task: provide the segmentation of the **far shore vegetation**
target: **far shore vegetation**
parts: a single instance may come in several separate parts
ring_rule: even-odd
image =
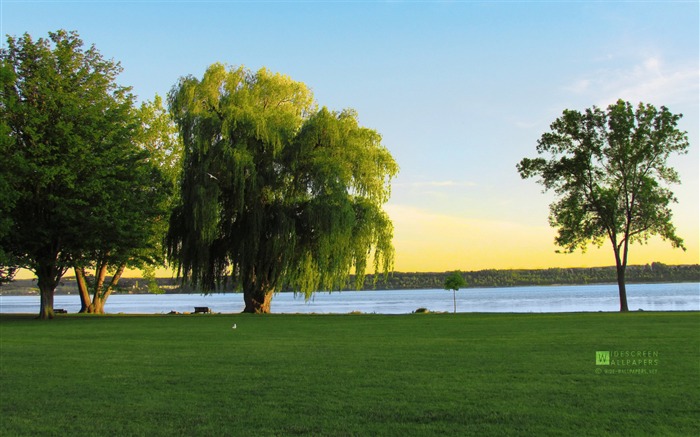
[[[613,265],[607,267],[528,269],[516,269],[500,270],[492,269],[460,272],[466,283],[464,288],[534,286],[565,285],[576,285],[616,283],[616,269]],[[628,283],[675,283],[700,281],[700,265],[671,265],[655,262],[650,264],[628,266]],[[381,274],[375,284],[373,275],[367,275],[361,290],[442,289],[446,278],[451,272],[394,272],[385,279]],[[121,279],[116,294],[139,294],[156,292],[170,294],[195,293],[200,291],[185,284],[178,278],[164,277],[154,279],[133,277]],[[0,286],[0,295],[26,295],[37,294],[38,290],[35,279],[22,279]],[[63,277],[56,290],[56,294],[77,294],[77,286],[74,276]],[[217,291],[238,291],[234,284]],[[343,290],[355,290],[352,278]]]

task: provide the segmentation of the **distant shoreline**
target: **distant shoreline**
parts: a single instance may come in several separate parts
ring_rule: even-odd
[[[528,286],[552,286],[606,284],[616,284],[615,267],[594,267],[592,268],[561,268],[539,269],[486,270],[462,272],[467,282],[466,288],[498,288]],[[627,284],[642,283],[671,283],[700,282],[700,265],[666,265],[661,263],[627,266],[626,279]],[[375,284],[373,275],[367,275],[361,290],[371,290],[442,289],[445,278],[450,272],[393,272],[386,279],[380,274]],[[38,288],[35,279],[22,279],[0,286],[0,296],[38,295]],[[149,294],[149,281],[143,278],[121,278],[116,294]],[[200,293],[201,291],[182,284],[180,278],[157,278],[156,283],[161,292],[168,294],[177,294]],[[71,295],[78,294],[74,276],[62,278],[56,290],[56,295]],[[236,286],[229,286],[213,292],[236,292]],[[342,290],[356,290],[351,285]]]

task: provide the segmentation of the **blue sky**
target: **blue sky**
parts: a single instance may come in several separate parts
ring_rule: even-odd
[[[151,99],[156,92],[163,96],[182,75],[201,76],[207,66],[216,61],[256,69],[264,66],[310,85],[320,105],[333,109],[356,108],[363,124],[379,131],[401,168],[387,210],[394,220],[398,270],[430,270],[605,265],[614,264],[608,247],[581,255],[556,255],[547,218],[551,195],[543,195],[533,180],[521,181],[514,166],[523,157],[535,155],[536,140],[563,110],[607,105],[618,98],[666,106],[685,115],[680,126],[689,133],[691,152],[675,162],[684,184],[674,188],[680,203],[674,208],[676,226],[690,249],[682,253],[656,241],[633,250],[631,262],[698,263],[698,227],[699,13],[698,2],[528,1],[359,2],[111,1],[2,1],[1,34],[43,36],[55,29],[77,30],[87,44],[94,44],[105,56],[120,61],[125,70],[118,80],[133,87],[140,99]]]

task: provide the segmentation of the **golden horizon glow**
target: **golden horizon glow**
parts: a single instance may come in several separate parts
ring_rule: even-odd
[[[578,252],[570,254],[556,253],[557,248],[554,243],[556,230],[548,226],[528,226],[524,224],[504,221],[480,220],[434,213],[405,205],[389,205],[385,208],[394,223],[396,256],[395,271],[406,272],[439,272],[456,270],[471,271],[490,269],[534,269],[559,268],[615,266],[614,256],[609,242],[600,247],[590,246],[585,253]],[[666,264],[698,264],[699,258],[697,228],[694,234],[689,229],[678,230],[685,238],[687,250],[676,249],[656,236],[643,245],[635,244],[630,249],[628,265],[662,262]]]
[[[556,253],[557,248],[554,243],[556,230],[548,226],[530,226],[515,222],[473,219],[430,212],[413,206],[390,204],[385,207],[394,224],[394,244],[396,251],[394,272],[419,272],[474,271],[490,269],[524,269],[579,268],[611,266],[615,264],[613,254],[608,241],[600,248],[591,245],[585,253],[578,252],[571,254]],[[630,249],[628,265],[642,265],[657,262],[673,265],[700,264],[700,257],[698,247],[698,229],[693,235],[692,226],[678,231],[685,239],[687,250],[675,249],[668,243],[657,237],[652,238],[646,245],[635,244]],[[156,277],[174,277],[173,269],[161,268],[156,270]],[[35,276],[29,270],[21,270],[15,279],[30,279]],[[141,277],[140,270],[125,270],[124,277]],[[69,270],[66,276],[73,276]]]

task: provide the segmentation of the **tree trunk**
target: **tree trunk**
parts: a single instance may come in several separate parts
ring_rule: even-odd
[[[84,268],[75,268],[76,280],[80,294],[81,302],[81,313],[98,314],[104,314],[104,309],[106,301],[116,287],[125,269],[126,265],[121,265],[111,279],[105,289],[105,281],[107,270],[107,265],[105,264],[100,266],[96,272],[97,276],[91,286],[88,285]],[[94,294],[90,299],[90,290]]]
[[[94,301],[102,291],[107,271],[108,266],[106,261],[105,261],[98,265],[95,274],[95,284],[93,300]]]
[[[48,320],[54,318],[54,297],[55,285],[40,282],[39,286],[40,292],[40,309],[39,318],[43,320]]]
[[[620,312],[629,312],[627,301],[626,288],[625,280],[626,264],[626,259],[624,260],[621,259],[618,252],[616,250],[616,264],[617,280],[619,292],[620,302]]]
[[[88,312],[92,314],[104,314],[105,298],[101,297],[95,297],[93,300]]]
[[[625,266],[617,266],[617,278],[619,291],[620,301],[620,312],[629,312],[627,301],[625,279]]]
[[[74,270],[79,293],[81,301],[81,306],[80,313],[86,313],[90,312],[91,301],[88,289],[86,276],[84,268],[80,267],[75,267]]]
[[[97,314],[104,314],[104,309],[106,301],[116,287],[125,269],[126,265],[125,264],[120,266],[111,279],[108,286],[104,289],[104,284],[106,273],[106,268],[102,269],[98,272],[100,276],[96,280],[96,287],[101,287],[95,289],[95,291],[92,302],[90,313]]]
[[[53,319],[54,315],[54,297],[55,289],[64,273],[56,264],[58,257],[58,253],[54,253],[46,257],[36,265],[34,272],[37,277],[38,286],[40,291],[40,307],[39,318],[44,320]]]
[[[454,310],[455,315],[456,313],[456,290],[453,290],[453,296]]]
[[[41,302],[39,308],[39,318],[43,320],[53,319],[54,314],[53,309],[53,299],[56,288],[65,270],[60,269],[57,265],[58,257],[58,252],[50,252],[50,254],[41,258],[34,268],[34,273],[37,278],[37,284],[39,287],[39,294],[41,297]]]
[[[273,290],[264,291],[260,290],[251,291],[249,290],[244,290],[244,297],[245,307],[242,313],[263,314],[269,314],[273,294]]]

